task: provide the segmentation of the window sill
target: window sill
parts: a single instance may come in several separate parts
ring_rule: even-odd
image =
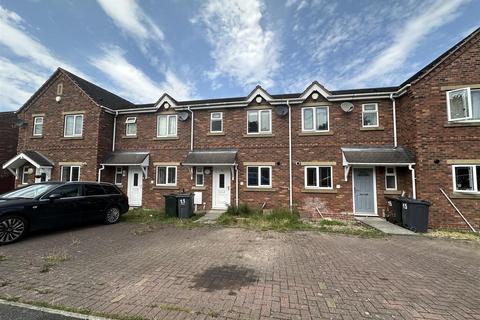
[[[45,137],[42,135],[40,136],[30,136],[31,139],[42,139]]]
[[[156,137],[152,139],[154,140],[177,140],[180,138],[177,136],[173,136],[171,137]]]
[[[468,193],[454,192],[450,194],[450,198],[455,199],[480,199],[480,193]]]
[[[274,192],[277,190],[274,188],[256,188],[248,187],[244,190],[247,192]]]
[[[456,122],[450,121],[452,122],[446,122],[448,123],[444,124],[444,127],[448,128],[455,127],[476,127],[480,126],[480,121],[470,122]]]
[[[139,138],[135,135],[136,136],[130,135],[131,136],[127,135],[122,135],[122,138],[125,139],[135,139]]]
[[[199,191],[203,191],[207,189],[205,186],[195,186],[191,188],[193,189],[191,190]]]
[[[303,188],[302,193],[318,193],[333,194],[338,193],[338,190],[336,189],[317,189],[314,188],[310,189],[304,189]]]
[[[362,131],[383,131],[385,130],[384,127],[363,127],[359,129]]]
[[[153,189],[156,190],[178,190],[181,189],[177,186],[154,186]]]
[[[385,195],[401,195],[402,193],[402,191],[396,190],[386,190],[382,193]]]
[[[248,138],[264,138],[273,137],[276,135],[272,134],[243,134],[243,137]]]
[[[335,134],[331,131],[326,131],[322,132],[301,132],[300,131],[299,136],[326,136]]]
[[[207,136],[225,136],[225,133],[223,132],[211,132],[207,133]]]
[[[59,140],[82,140],[84,139],[83,136],[81,137],[63,137]]]

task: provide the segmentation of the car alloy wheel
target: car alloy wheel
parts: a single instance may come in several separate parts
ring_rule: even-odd
[[[26,230],[26,225],[24,220],[18,217],[6,217],[0,221],[0,244],[5,244],[13,242],[21,238],[24,234]]]
[[[106,222],[110,224],[117,223],[120,217],[120,210],[116,207],[112,207],[107,210],[106,218]]]

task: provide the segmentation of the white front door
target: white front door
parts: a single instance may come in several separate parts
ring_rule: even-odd
[[[129,167],[128,176],[128,186],[127,193],[129,201],[129,205],[133,207],[140,207],[142,204],[142,197],[143,177],[143,173],[141,167]]]
[[[230,204],[230,197],[231,175],[230,168],[226,167],[226,168],[219,167],[213,169],[213,174],[212,178],[213,182],[212,193],[212,209],[226,209]]]
[[[51,168],[36,168],[35,177],[35,183],[50,181],[51,179]]]

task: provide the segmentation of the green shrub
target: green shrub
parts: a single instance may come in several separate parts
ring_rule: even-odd
[[[226,213],[229,215],[234,216],[249,216],[251,215],[260,212],[257,210],[255,210],[249,207],[247,204],[242,203],[237,206],[235,205],[230,205],[227,209]]]

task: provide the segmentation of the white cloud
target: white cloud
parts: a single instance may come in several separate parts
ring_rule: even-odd
[[[172,71],[168,70],[164,73],[165,79],[162,83],[155,82],[141,70],[133,65],[124,57],[124,52],[118,47],[112,46],[104,49],[103,55],[90,59],[90,63],[105,74],[120,90],[120,94],[137,102],[150,102],[155,101],[165,92],[169,93],[173,98],[181,100],[189,100],[195,94],[195,90],[192,84],[182,82]]]
[[[164,33],[142,9],[137,3],[136,0],[97,0],[99,4],[108,16],[110,16],[115,24],[129,36],[136,40],[144,54],[148,53],[149,48],[152,44],[159,45],[167,51],[167,47],[164,41],[165,39]]]
[[[206,29],[207,38],[212,47],[211,56],[214,60],[215,68],[207,74],[213,81],[223,76],[232,79],[238,84],[244,87],[250,87],[258,83],[268,87],[273,86],[275,74],[279,67],[279,53],[280,47],[273,31],[262,26],[262,11],[263,7],[260,0],[232,0],[228,1],[218,0],[210,0],[202,7],[199,17],[192,22],[199,21]]]
[[[436,29],[446,24],[454,19],[458,16],[458,10],[465,1],[461,0],[440,1],[442,0],[433,3],[420,14],[407,20],[404,25],[395,35],[393,39],[393,43],[378,54],[371,63],[367,64],[358,74],[348,82],[354,85],[361,85],[369,80],[389,74],[401,67],[405,62],[409,55],[419,44],[426,36]]]

